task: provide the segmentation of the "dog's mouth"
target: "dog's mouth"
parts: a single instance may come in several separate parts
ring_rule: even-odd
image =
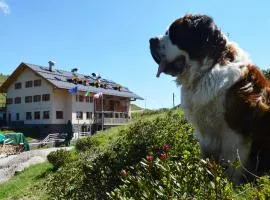
[[[164,55],[160,52],[160,48],[159,39],[157,38],[154,38],[150,39],[150,48],[151,54],[156,63],[159,65],[157,74],[156,75],[158,78],[162,72],[163,73],[173,76],[176,76],[182,73],[183,72],[186,65],[186,60],[185,56],[179,56],[175,59],[173,61],[169,62],[166,60],[166,56]]]
[[[175,77],[176,76],[182,74],[184,70],[186,65],[186,61],[185,56],[179,56],[179,57],[174,60],[175,61],[170,62],[164,61],[166,60],[162,60],[157,64],[159,64],[158,71],[156,76],[159,77],[161,73],[164,73]]]

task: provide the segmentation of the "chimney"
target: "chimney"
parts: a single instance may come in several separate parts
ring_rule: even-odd
[[[49,66],[49,71],[52,71],[50,72],[54,71],[55,62],[54,61],[50,61],[48,62]]]

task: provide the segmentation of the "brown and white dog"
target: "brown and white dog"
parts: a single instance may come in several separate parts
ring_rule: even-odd
[[[228,161],[232,162],[238,160],[242,166],[237,169],[230,168],[229,173],[232,177],[233,181],[239,183],[252,174],[261,175],[270,170],[270,86],[269,82],[252,62],[246,53],[234,43],[228,40],[216,25],[211,17],[204,15],[194,15],[188,14],[172,23],[164,35],[150,39],[150,49],[153,58],[159,66],[157,74],[157,78],[162,73],[168,74],[176,77],[176,82],[181,85],[182,105],[188,120],[194,125],[200,144],[202,156],[214,158],[218,162]]]

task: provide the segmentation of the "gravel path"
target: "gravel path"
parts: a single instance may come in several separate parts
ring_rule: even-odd
[[[0,183],[6,181],[14,175],[16,171],[21,171],[30,166],[36,164],[43,162],[47,160],[47,156],[50,152],[55,151],[59,149],[64,149],[69,150],[73,147],[63,147],[61,148],[52,148],[36,150],[33,150],[21,153],[22,154],[7,156],[9,157],[0,158]]]

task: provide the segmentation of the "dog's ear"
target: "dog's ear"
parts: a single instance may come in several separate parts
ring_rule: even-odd
[[[212,18],[206,15],[191,15],[189,14],[177,20],[170,26],[169,31],[169,36],[173,44],[177,45],[179,49],[184,50],[188,52],[191,59],[201,59],[207,56],[215,56],[211,54],[216,54],[217,50],[216,48],[218,47],[223,49],[225,47],[226,41],[221,32],[214,23]]]

